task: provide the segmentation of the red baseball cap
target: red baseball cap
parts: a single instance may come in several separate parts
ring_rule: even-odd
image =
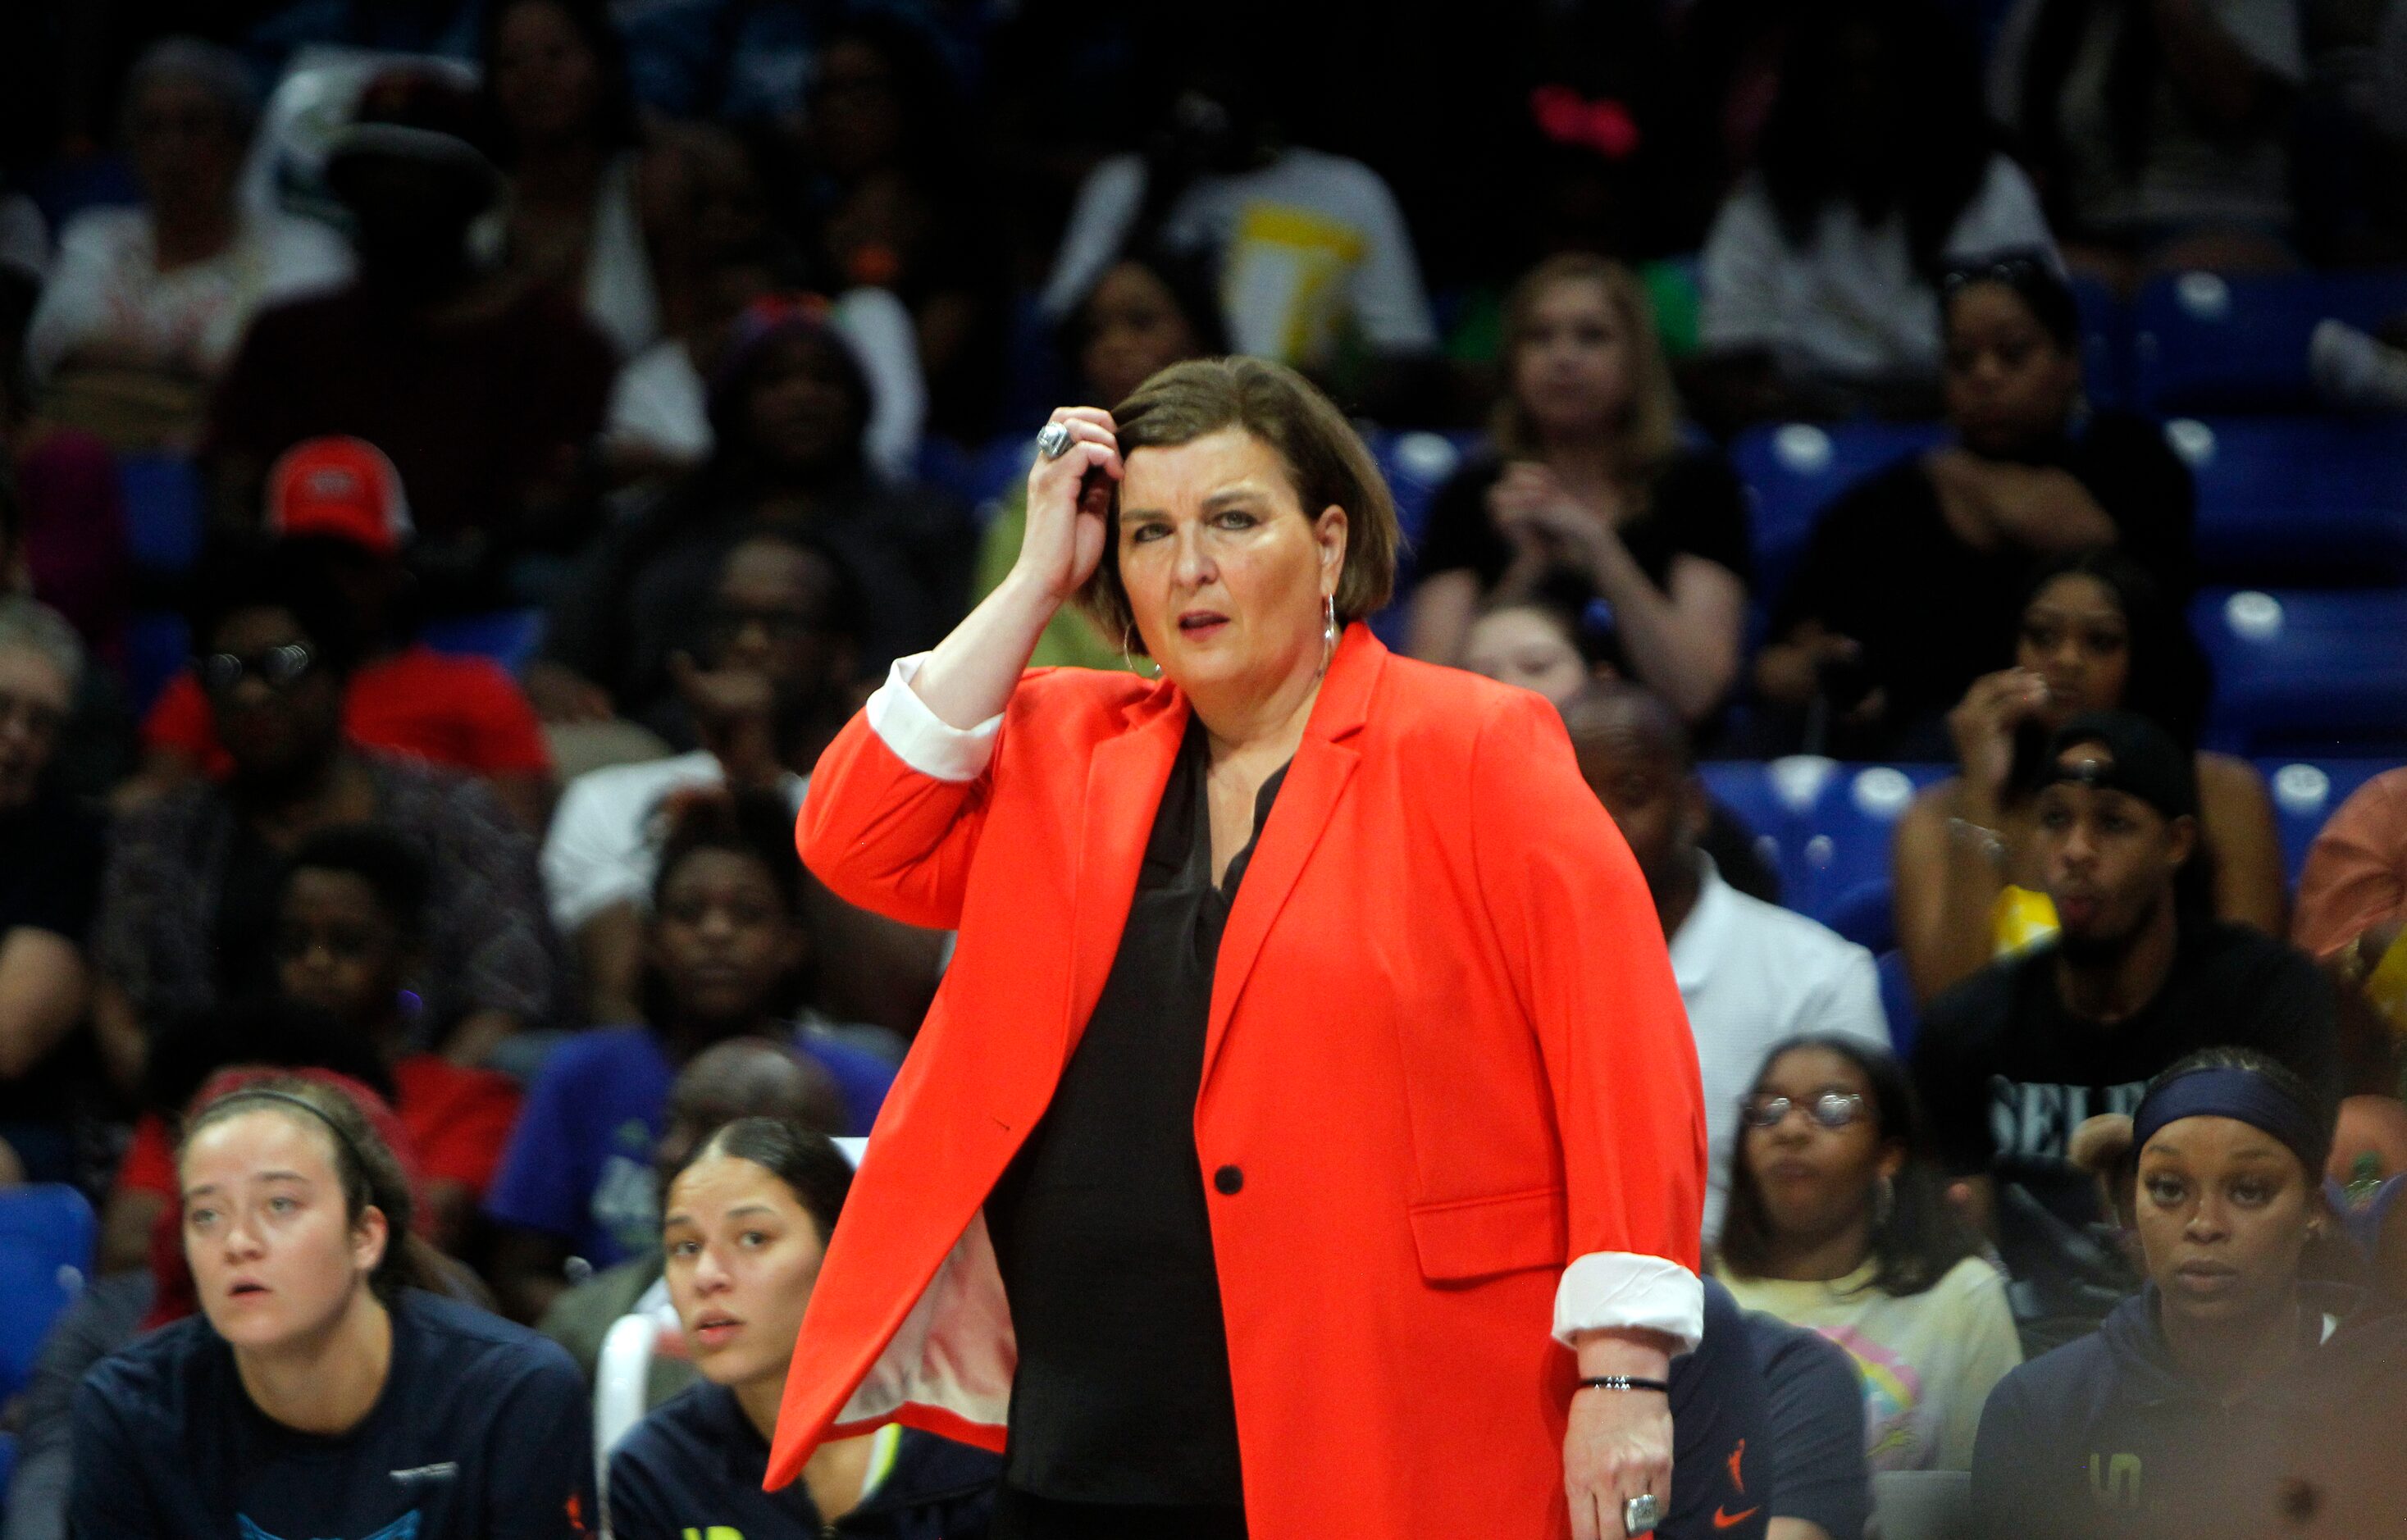
[[[354,436],[328,436],[301,441],[278,459],[268,478],[268,531],[278,536],[312,535],[342,538],[378,555],[393,555],[414,531],[398,473],[390,459],[373,444]]]

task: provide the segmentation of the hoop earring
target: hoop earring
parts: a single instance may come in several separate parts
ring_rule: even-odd
[[[1333,660],[1334,652],[1339,643],[1340,635],[1333,605],[1333,597],[1324,595],[1324,656],[1319,673],[1325,676]]]
[[[1872,1225],[1875,1233],[1885,1228],[1892,1216],[1895,1205],[1894,1184],[1889,1176],[1883,1175],[1876,1179],[1873,1204]]]
[[[1121,649],[1124,663],[1130,672],[1142,678],[1159,679],[1161,676],[1161,669],[1158,662],[1154,662],[1153,672],[1147,675],[1132,654],[1133,626],[1124,626]]]

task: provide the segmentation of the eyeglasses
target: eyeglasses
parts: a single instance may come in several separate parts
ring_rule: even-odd
[[[1768,1132],[1783,1124],[1792,1109],[1802,1109],[1821,1129],[1835,1130],[1847,1127],[1867,1114],[1866,1098],[1857,1093],[1825,1092],[1807,1102],[1785,1096],[1751,1096],[1743,1107],[1743,1119],[1749,1128]]]
[[[281,692],[296,684],[318,663],[318,655],[304,643],[291,643],[247,655],[226,652],[213,653],[200,660],[196,668],[202,687],[211,694],[228,693],[238,686],[245,677],[256,677],[272,690]]]

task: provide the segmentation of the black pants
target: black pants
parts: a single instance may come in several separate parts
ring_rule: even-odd
[[[1247,1533],[1243,1509],[1223,1506],[1118,1504],[1062,1502],[1021,1492],[1005,1483],[999,1487],[989,1540],[1245,1540]]]

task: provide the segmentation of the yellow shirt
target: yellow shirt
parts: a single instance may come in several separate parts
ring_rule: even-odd
[[[2051,898],[2044,892],[2009,884],[2001,890],[1993,906],[1991,920],[1995,957],[2001,959],[2014,956],[2058,934],[2060,926]]]
[[[1737,1278],[1716,1266],[1718,1276],[1742,1305],[1819,1333],[1847,1350],[1864,1377],[1868,1458],[1873,1471],[1969,1470],[1981,1411],[1992,1387],[2022,1359],[2001,1275],[1988,1262],[1973,1256],[1961,1261],[1927,1291],[1896,1297],[1869,1287],[1872,1263],[1844,1278],[1829,1282]]]

